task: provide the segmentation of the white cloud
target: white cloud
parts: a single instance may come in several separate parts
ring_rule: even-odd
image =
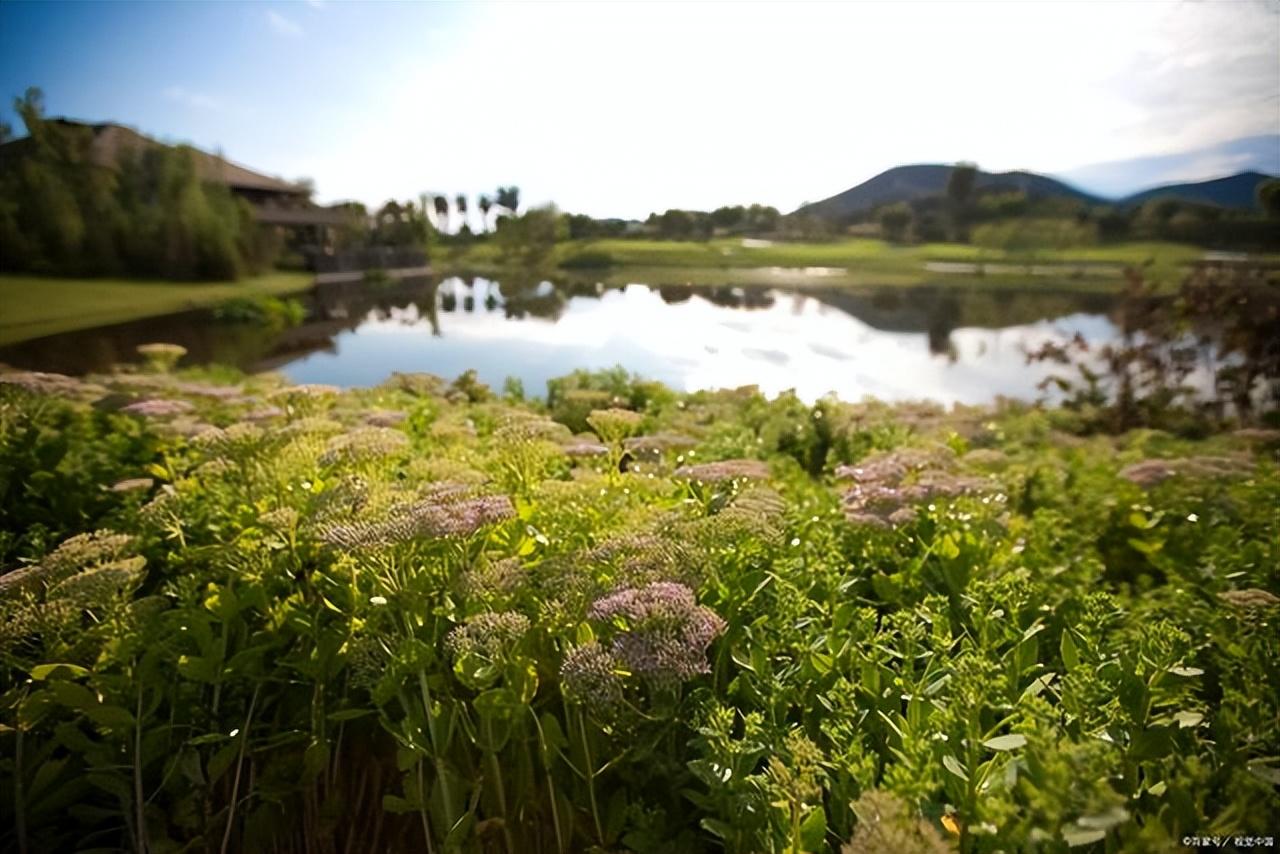
[[[307,4],[311,7],[317,9],[322,9],[325,4],[324,0],[306,0]]]
[[[164,96],[169,100],[195,108],[211,110],[220,110],[224,107],[221,101],[209,95],[189,90],[181,86],[173,85],[164,89]]]
[[[282,35],[293,37],[299,37],[303,35],[303,30],[296,22],[274,10],[268,10],[266,14],[268,22],[274,31]]]

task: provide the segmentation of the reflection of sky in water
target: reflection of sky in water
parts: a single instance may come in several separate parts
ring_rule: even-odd
[[[1037,382],[1052,371],[1048,365],[1027,365],[1022,349],[1050,340],[1065,340],[1077,332],[1091,342],[1111,339],[1116,331],[1106,316],[1076,312],[1053,320],[995,329],[963,327],[950,331],[951,354],[931,354],[927,332],[884,331],[815,298],[779,293],[770,307],[748,309],[720,306],[699,295],[676,304],[665,303],[657,291],[641,284],[607,292],[601,297],[571,297],[557,320],[529,317],[515,321],[482,305],[490,284],[477,281],[475,311],[439,312],[439,338],[414,306],[393,310],[385,320],[371,315],[354,330],[337,335],[331,352],[312,353],[281,368],[295,381],[333,383],[346,386],[375,384],[394,371],[425,371],[451,378],[471,367],[497,389],[508,375],[521,379],[528,394],[543,394],[547,380],[579,368],[597,369],[621,365],[633,372],[687,390],[756,384],[769,396],[791,387],[809,402],[832,390],[850,401],[869,395],[890,400],[928,398],[946,402],[984,403],[999,395],[1034,399]],[[447,281],[440,290],[457,294],[459,309],[469,290]]]

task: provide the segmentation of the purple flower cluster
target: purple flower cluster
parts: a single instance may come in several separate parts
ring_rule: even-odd
[[[639,588],[625,588],[597,600],[588,611],[589,618],[613,623],[621,629],[613,635],[610,653],[629,670],[658,686],[671,687],[710,670],[705,655],[712,641],[724,631],[726,624],[715,612],[698,604],[692,590],[684,585],[672,582],[655,582]]]
[[[623,676],[620,662],[595,640],[569,651],[560,669],[561,686],[564,696],[571,702],[581,704],[598,713],[607,713],[621,704],[623,697]]]
[[[564,453],[571,458],[587,458],[606,455],[609,451],[606,446],[595,441],[577,439],[563,446]]]
[[[681,466],[674,473],[675,477],[703,483],[715,484],[740,480],[766,479],[769,475],[769,468],[763,461],[748,459],[732,459],[698,464]]]
[[[851,478],[856,482],[844,495],[844,512],[847,519],[855,524],[884,528],[898,527],[913,520],[916,515],[916,505],[936,498],[951,497],[980,491],[990,485],[982,478],[955,474],[942,468],[951,458],[950,453],[920,449],[901,449],[852,466],[840,466],[835,473],[837,477]]]
[[[331,465],[376,459],[395,455],[406,450],[409,445],[409,439],[403,432],[387,427],[363,427],[336,436],[330,440],[324,453],[319,456],[320,465]]]
[[[349,549],[386,546],[421,538],[441,538],[470,535],[484,527],[514,517],[515,511],[510,499],[503,495],[491,495],[461,500],[443,501],[431,499],[393,506],[378,518],[325,526],[319,533],[320,540],[332,546]]]
[[[526,635],[530,627],[530,620],[521,613],[514,611],[482,613],[468,620],[465,624],[455,627],[445,638],[446,649],[456,658],[472,655],[477,655],[492,660],[499,658]]]
[[[1236,457],[1213,457],[1205,456],[1174,459],[1152,459],[1144,460],[1126,467],[1119,472],[1119,476],[1146,489],[1176,476],[1186,476],[1205,479],[1247,475],[1252,467],[1249,460]]]

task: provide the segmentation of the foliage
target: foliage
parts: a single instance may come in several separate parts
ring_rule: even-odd
[[[496,238],[500,248],[502,264],[535,270],[546,267],[552,258],[557,243],[567,237],[567,227],[555,207],[547,206],[532,209],[519,216],[506,216],[498,220]]]
[[[269,296],[255,296],[253,297],[238,297],[216,306],[213,311],[215,318],[220,321],[234,323],[252,323],[275,331],[299,325],[306,318],[306,310],[302,303],[295,299],[285,299]]]
[[[1170,850],[1186,835],[1262,834],[1279,806],[1275,758],[1280,752],[1280,646],[1271,625],[1280,615],[1280,470],[1275,432],[1253,431],[1189,440],[1152,430],[1075,437],[1072,411],[1008,405],[988,410],[766,398],[753,389],[680,394],[617,371],[575,374],[551,385],[546,406],[496,397],[474,380],[400,374],[373,390],[286,385],[276,376],[224,378],[163,367],[79,379],[32,373],[0,373],[0,726],[0,846],[8,850],[642,852],[1098,851]],[[913,510],[869,520],[867,489]]]
[[[1028,354],[1028,361],[1050,361],[1072,368],[1066,375],[1051,375],[1040,387],[1058,392],[1067,407],[1080,413],[1082,428],[1120,431],[1145,426],[1184,432],[1206,432],[1232,419],[1246,424],[1280,417],[1280,289],[1247,273],[1203,269],[1187,277],[1175,297],[1163,296],[1144,279],[1140,270],[1130,269],[1127,289],[1115,315],[1122,334],[1121,342],[1095,347],[1079,335],[1066,344],[1048,343]]]
[[[44,119],[39,90],[30,90],[14,103],[27,128],[28,138],[13,144],[23,146],[0,168],[0,264],[4,270],[54,275],[134,275],[184,280],[223,280],[268,268],[279,248],[271,233],[257,227],[247,202],[235,198],[225,186],[200,181],[191,148],[156,145],[124,155],[116,170],[100,166],[91,157],[92,129]]]

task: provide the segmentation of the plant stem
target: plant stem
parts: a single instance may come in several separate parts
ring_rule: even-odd
[[[16,731],[14,794],[16,834],[18,841],[18,847],[20,854],[28,854],[29,850],[27,846],[22,763],[23,757],[23,726],[19,721]]]
[[[578,717],[579,731],[582,743],[584,762],[584,775],[586,779],[590,804],[598,842],[601,846],[605,844],[594,785],[595,770],[588,743],[585,722],[585,714],[579,712]]]
[[[230,841],[238,799],[238,791],[247,741],[258,694],[260,689],[260,684],[254,690],[246,717],[243,729],[240,734],[241,742],[238,756],[229,809],[229,813],[220,849],[220,854],[226,854]]]
[[[142,709],[143,689],[141,679],[139,681],[135,720],[134,777],[134,791],[139,854],[146,854],[148,846],[148,837],[145,818],[145,802],[143,788],[141,762],[142,764]]]

